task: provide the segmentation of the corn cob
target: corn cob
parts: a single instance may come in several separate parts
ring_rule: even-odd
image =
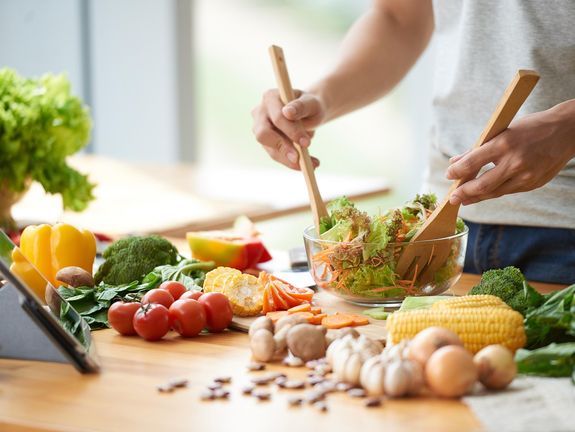
[[[467,295],[465,296],[461,296],[439,301],[432,305],[432,309],[440,309],[447,308],[451,309],[456,308],[466,308],[489,307],[500,307],[509,308],[509,306],[499,297],[492,295]]]
[[[493,344],[501,344],[514,351],[524,346],[526,339],[523,323],[523,316],[510,308],[496,307],[478,307],[476,308],[441,308],[398,312],[391,314],[387,320],[388,342],[395,344],[404,339],[411,339],[420,331],[431,326],[443,327],[454,331],[461,339],[466,349],[474,354],[484,347]]]

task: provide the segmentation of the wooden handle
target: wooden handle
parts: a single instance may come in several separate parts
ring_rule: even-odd
[[[512,81],[505,91],[496,109],[493,113],[481,135],[472,147],[472,151],[506,130],[513,119],[537,83],[540,77],[537,72],[530,70],[518,70]],[[450,190],[452,192],[465,182],[461,179],[454,182]]]
[[[308,191],[316,231],[319,236],[319,231],[320,221],[322,217],[327,217],[328,213],[325,204],[321,198],[314,172],[313,165],[307,148],[302,148],[297,142],[292,142],[297,151],[299,156],[299,165],[305,179]],[[269,51],[281,99],[284,105],[295,99],[295,95],[291,83],[289,76],[285,59],[282,48],[274,45],[269,47]]]

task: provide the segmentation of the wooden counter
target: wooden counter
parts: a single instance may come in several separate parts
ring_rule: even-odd
[[[387,401],[379,408],[364,409],[362,402],[342,394],[328,395],[329,412],[321,413],[309,406],[289,408],[285,402],[290,391],[272,388],[272,401],[259,402],[253,398],[241,395],[241,385],[249,380],[245,367],[250,357],[246,334],[228,331],[222,334],[210,334],[186,341],[174,335],[160,342],[150,343],[134,337],[121,337],[111,330],[94,332],[97,348],[103,364],[103,371],[97,375],[80,375],[69,365],[0,359],[0,431],[206,431],[250,432],[263,431],[354,431],[358,432],[407,430],[450,431],[481,430],[481,425],[466,406],[458,401],[423,398]],[[224,375],[233,376],[230,401],[200,402],[199,393],[212,379]],[[190,387],[167,394],[159,393],[155,387],[175,377],[189,378]],[[464,275],[453,291],[459,294],[466,292],[477,280],[476,276]],[[267,370],[280,370],[292,377],[303,377],[308,370],[286,368],[275,365]],[[542,291],[550,291],[559,287],[545,284],[534,284]]]

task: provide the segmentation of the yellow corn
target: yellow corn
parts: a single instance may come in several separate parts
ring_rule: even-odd
[[[465,296],[461,296],[439,301],[432,305],[432,309],[455,308],[466,308],[489,307],[500,307],[509,308],[509,306],[499,297],[492,295],[467,295]]]
[[[501,344],[514,351],[524,346],[526,339],[523,323],[523,316],[510,308],[496,307],[478,307],[476,308],[446,308],[424,309],[392,313],[387,320],[388,341],[394,345],[404,339],[411,339],[420,331],[428,327],[435,326],[443,327],[453,331],[460,337],[466,349],[474,354],[484,347],[493,344]]]

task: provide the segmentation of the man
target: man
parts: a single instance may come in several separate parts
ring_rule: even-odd
[[[482,272],[486,269],[514,265],[520,267],[529,279],[561,283],[575,283],[575,116],[575,3],[569,0],[557,0],[550,3],[530,0],[374,0],[371,9],[357,20],[345,37],[339,62],[330,73],[306,91],[299,91],[297,99],[283,107],[276,90],[266,91],[260,105],[253,110],[255,136],[274,160],[297,170],[297,154],[291,142],[309,146],[315,127],[372,102],[388,93],[406,74],[424,50],[435,32],[437,52],[435,62],[433,106],[434,110],[428,174],[424,188],[444,197],[453,179],[470,179],[455,191],[450,201],[463,204],[460,213],[470,228],[465,271]],[[504,90],[518,69],[533,69],[541,75],[540,81],[509,128],[474,152],[466,153],[481,132]]]

